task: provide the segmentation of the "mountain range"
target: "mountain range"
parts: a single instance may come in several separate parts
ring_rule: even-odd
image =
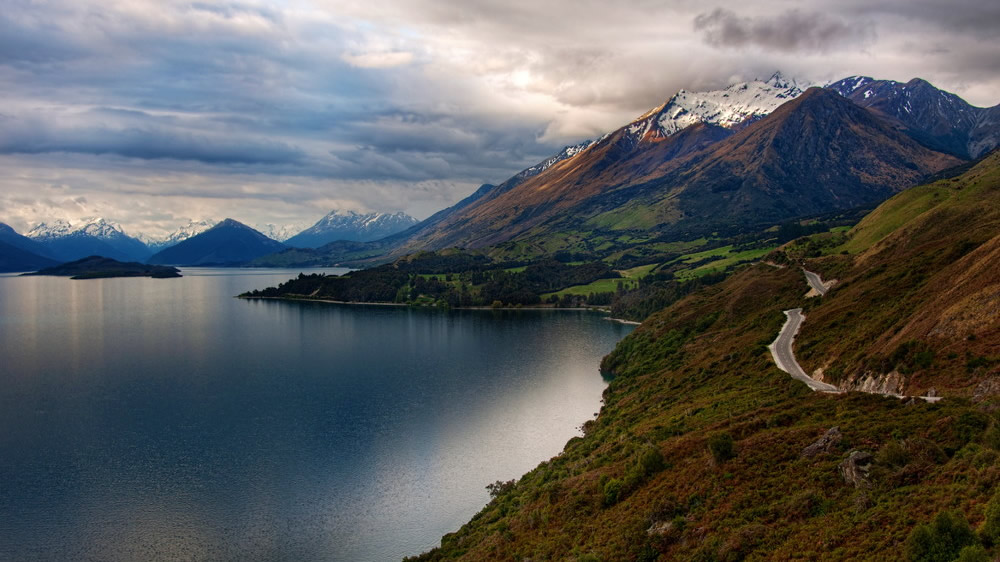
[[[255,265],[361,265],[390,261],[412,252],[455,247],[486,251],[494,258],[518,261],[556,254],[609,260],[661,251],[665,244],[704,237],[723,238],[763,229],[802,217],[873,205],[939,171],[984,154],[1000,142],[1000,106],[979,108],[918,78],[905,83],[854,76],[820,87],[810,87],[777,73],[766,79],[734,84],[719,90],[695,93],[682,90],[629,123],[597,139],[573,145],[498,184],[484,184],[474,194],[418,223],[406,214],[331,212],[306,230],[288,238],[279,255],[256,257]],[[208,229],[212,221],[193,222],[165,239],[142,242],[125,234],[119,225],[98,219],[74,226],[60,222],[36,227],[28,235],[43,246],[47,257],[63,260],[94,254],[130,260],[141,259]],[[290,231],[269,225],[264,227],[272,237],[284,238]]]
[[[975,159],[1000,144],[1000,106],[981,108],[970,105],[957,95],[937,89],[927,81],[917,78],[905,83],[888,80],[878,80],[864,76],[853,76],[826,86],[859,105],[877,113],[926,146],[966,159]]]
[[[520,260],[561,253],[589,258],[616,259],[638,246],[651,247],[704,236],[729,236],[757,230],[805,216],[873,205],[935,173],[987,152],[1000,142],[995,129],[999,107],[978,108],[917,78],[905,84],[855,76],[822,87],[810,87],[776,74],[765,80],[751,81],[708,92],[681,92],[624,126],[596,140],[573,145],[496,185],[485,184],[465,199],[400,233],[369,243],[334,242],[311,251],[287,251],[279,257],[258,259],[258,264],[308,265],[365,264],[389,261],[413,252],[455,247],[484,250],[494,257]]]
[[[342,211],[334,210],[322,218],[312,226],[287,239],[286,245],[302,248],[315,248],[337,240],[366,242],[384,238],[404,230],[418,223],[416,219],[402,212],[392,213],[382,213],[378,212],[362,214],[352,211]]]
[[[99,255],[122,261],[144,261],[151,253],[145,243],[125,233],[120,224],[100,218],[93,218],[74,225],[62,220],[37,225],[27,233],[27,237],[37,242],[45,249],[46,255],[63,262],[72,261],[93,255]]]

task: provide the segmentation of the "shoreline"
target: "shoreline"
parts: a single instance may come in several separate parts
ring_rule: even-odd
[[[440,307],[406,303],[372,302],[343,301],[328,299],[311,298],[306,296],[295,297],[289,296],[268,297],[264,296],[248,296],[238,295],[234,298],[246,300],[269,300],[284,301],[317,302],[331,304],[359,306],[378,306],[407,307],[442,310],[500,310],[504,311],[517,310],[543,310],[566,311],[585,311],[596,312],[606,315],[611,314],[609,309],[597,307],[557,307],[549,305],[506,306],[495,308],[491,306]],[[624,324],[637,325],[641,323],[628,320],[608,317],[606,320],[618,322]]]

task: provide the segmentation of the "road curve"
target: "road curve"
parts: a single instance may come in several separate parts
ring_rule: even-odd
[[[832,385],[813,379],[807,375],[795,359],[792,348],[792,344],[804,318],[801,307],[784,311],[787,319],[777,337],[768,348],[775,362],[780,369],[796,379],[804,383],[814,391],[829,392],[841,392],[838,388]]]
[[[824,285],[823,281],[818,274],[808,271],[803,268],[802,270],[811,288],[817,292],[820,296],[824,296],[828,290],[828,287]]]

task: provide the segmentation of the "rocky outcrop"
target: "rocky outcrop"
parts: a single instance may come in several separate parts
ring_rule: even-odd
[[[973,392],[972,399],[973,403],[980,403],[988,399],[1000,396],[1000,377],[994,376],[984,380],[977,385]]]
[[[802,457],[810,458],[820,454],[831,452],[838,443],[842,440],[843,436],[837,426],[831,428],[815,442],[806,447],[802,452]]]
[[[872,454],[864,451],[854,450],[849,453],[847,458],[840,463],[839,468],[841,474],[847,484],[851,484],[856,488],[866,489],[871,487],[871,483],[869,478],[869,474],[873,458]]]
[[[989,412],[995,411],[1000,409],[1000,376],[991,376],[984,380],[977,385],[973,392],[972,399],[973,403],[980,404],[980,408]]]
[[[868,393],[899,396],[903,394],[903,390],[906,383],[905,377],[897,371],[893,371],[887,374],[882,374],[874,373],[869,371],[859,376],[852,377],[840,386],[844,390],[850,390]]]

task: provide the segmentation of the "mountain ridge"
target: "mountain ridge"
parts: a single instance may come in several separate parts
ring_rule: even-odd
[[[378,240],[405,230],[417,224],[417,220],[403,212],[389,213],[380,212],[360,213],[353,211],[333,210],[311,226],[288,238],[285,242],[288,246],[303,248],[315,248],[336,241],[367,242]]]
[[[269,238],[258,231],[231,218],[227,218],[207,230],[160,251],[149,258],[148,263],[166,265],[191,266],[228,266],[241,265],[257,257],[285,249],[285,245]]]

